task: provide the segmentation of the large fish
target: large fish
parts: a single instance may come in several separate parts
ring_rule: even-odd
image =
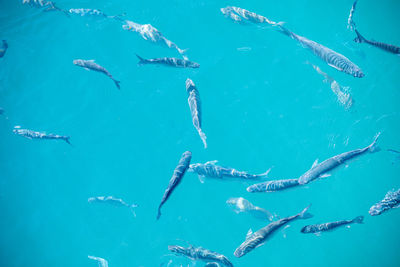
[[[77,60],[73,60],[73,64],[84,68],[87,70],[91,70],[96,71],[102,73],[106,75],[113,80],[117,88],[120,89],[120,81],[118,81],[115,79],[113,77],[105,68],[94,62],[96,61],[92,60],[89,60],[75,59]]]
[[[186,90],[188,94],[188,101],[189,107],[191,112],[192,120],[194,126],[198,132],[202,141],[203,141],[204,147],[207,148],[206,137],[206,136],[202,130],[202,120],[201,105],[200,96],[198,91],[195,85],[191,79],[187,78],[186,83]]]
[[[124,26],[123,24],[123,29],[125,30],[137,32],[146,40],[147,40],[151,41],[155,43],[159,43],[163,45],[165,45],[170,48],[176,49],[183,57],[184,59],[188,59],[185,55],[185,50],[179,48],[176,44],[165,38],[161,32],[151,25],[149,24],[139,24],[132,21],[130,21],[126,20]]]
[[[263,16],[239,7],[229,6],[220,9],[223,14],[235,21],[241,22],[244,21],[249,21],[257,24],[266,23],[274,26],[284,24],[281,22],[277,23],[273,21],[272,21],[267,18]]]
[[[27,138],[30,139],[38,139],[57,140],[62,140],[69,144],[71,144],[69,140],[71,138],[68,136],[64,136],[53,134],[47,134],[44,132],[40,132],[27,129],[21,129],[20,126],[15,126],[13,130],[14,133]]]
[[[96,197],[92,197],[88,198],[88,202],[91,203],[107,203],[116,206],[121,206],[130,208],[131,211],[136,218],[136,215],[134,209],[135,208],[139,206],[136,204],[129,204],[127,203],[123,200],[122,199],[111,196],[98,196]]]
[[[252,185],[247,188],[247,191],[251,193],[264,192],[273,192],[282,190],[301,185],[300,184],[298,179],[284,179],[282,180],[276,180],[264,182]]]
[[[138,64],[141,65],[148,64],[163,65],[181,68],[198,68],[201,66],[198,63],[183,59],[165,57],[161,58],[148,59],[144,59],[138,55],[137,56],[140,60]]]
[[[353,19],[354,13],[356,8],[357,2],[359,0],[355,0],[353,4],[351,9],[350,12],[348,19],[348,23],[347,28],[351,30],[354,30],[356,27],[356,25]]]
[[[98,262],[98,266],[101,267],[108,267],[108,261],[104,259],[99,257],[91,256],[89,254],[88,258],[94,260]]]
[[[6,40],[2,40],[1,44],[0,45],[0,58],[4,56],[8,48],[8,44]]]
[[[207,262],[217,262],[223,264],[224,266],[233,267],[233,265],[226,256],[223,255],[200,247],[194,247],[190,245],[188,248],[182,247],[183,246],[170,245],[169,247],[168,245],[168,250],[174,253],[185,256],[193,260],[199,260]]]
[[[351,220],[344,220],[320,224],[310,225],[304,226],[301,230],[302,233],[313,233],[318,235],[320,233],[326,231],[330,231],[338,227],[344,226],[348,226],[351,224],[355,223],[362,224],[363,222],[364,217],[362,216],[357,216],[357,217]]]
[[[375,204],[370,208],[369,213],[372,216],[379,215],[384,212],[390,209],[395,208],[399,208],[400,206],[400,188],[396,191],[393,190],[388,192],[387,193],[384,198],[384,199]]]
[[[374,152],[378,150],[376,143],[380,134],[379,132],[375,138],[373,142],[368,146],[364,148],[354,150],[337,155],[326,160],[320,163],[319,164],[317,159],[312,166],[312,168],[305,173],[299,177],[299,184],[306,184],[313,180],[314,180],[320,177],[325,177],[330,175],[326,173],[341,165],[347,161],[354,158],[362,155],[368,152]]]
[[[371,40],[368,40],[365,38],[355,29],[357,36],[354,40],[355,42],[360,43],[366,43],[381,49],[388,52],[395,54],[400,54],[400,47],[398,46],[393,45],[375,41]]]
[[[158,209],[157,220],[160,218],[161,214],[161,208],[164,204],[169,198],[172,193],[179,184],[181,181],[184,175],[190,164],[192,153],[189,151],[187,151],[182,154],[180,161],[175,169],[171,179],[170,180],[167,188],[165,191],[160,204],[159,205]]]
[[[241,257],[248,253],[254,249],[264,244],[269,237],[275,232],[290,222],[297,219],[306,219],[311,217],[312,215],[307,212],[310,206],[308,206],[302,211],[296,215],[284,218],[277,221],[272,222],[266,226],[257,231],[252,233],[250,229],[244,242],[235,250],[234,255],[237,257]]]
[[[270,212],[264,209],[254,205],[249,201],[243,198],[244,197],[240,197],[238,198],[229,198],[226,202],[234,211],[235,213],[246,212],[259,219],[272,221],[274,217]]]
[[[244,171],[239,171],[235,169],[227,167],[224,167],[216,165],[217,161],[210,161],[203,164],[201,163],[195,163],[190,165],[189,170],[190,172],[194,172],[198,174],[201,180],[205,177],[209,177],[222,179],[227,178],[229,179],[234,178],[249,180],[253,180],[262,179],[266,178],[271,169],[267,170],[265,173],[259,174],[250,174]]]
[[[75,8],[73,8],[73,9],[69,9],[69,11],[67,11],[71,14],[74,14],[82,16],[91,17],[95,17],[106,18],[115,19],[121,21],[123,21],[124,20],[120,17],[126,14],[111,16],[107,15],[101,11],[96,9]]]

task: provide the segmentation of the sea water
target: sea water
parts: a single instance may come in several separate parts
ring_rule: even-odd
[[[87,255],[108,259],[109,266],[159,266],[172,261],[171,266],[205,266],[201,263],[173,255],[167,250],[168,245],[199,246],[224,254],[237,266],[399,266],[400,258],[399,210],[393,210],[373,218],[368,213],[369,207],[383,198],[387,191],[400,186],[400,164],[387,149],[399,150],[400,58],[371,46],[352,42],[356,35],[346,28],[352,1],[294,1],[202,1],[56,0],[59,8],[96,8],[109,15],[127,14],[122,18],[143,24],[151,24],[182,49],[188,48],[187,57],[201,65],[199,69],[181,69],[150,65],[138,66],[136,54],[146,58],[180,57],[176,51],[144,40],[139,34],[123,30],[121,21],[66,15],[57,11],[45,12],[13,0],[0,0],[0,39],[8,40],[9,48],[0,62],[0,106],[6,111],[0,118],[1,159],[0,164],[0,266],[97,266]],[[219,160],[219,164],[254,173],[262,173],[271,167],[270,179],[296,178],[308,170],[317,158],[321,161],[340,153],[369,145],[378,131],[382,133],[379,142],[381,152],[364,155],[333,171],[331,176],[294,189],[280,192],[252,194],[246,191],[249,182],[206,179],[202,185],[195,174],[188,173],[163,208],[160,220],[156,221],[157,207],[181,154],[188,149],[193,153],[192,163]],[[267,26],[241,25],[223,16],[219,9],[229,5],[238,6],[265,16],[274,21],[285,21],[287,29],[320,43],[344,55],[359,66],[366,75],[361,80],[333,69],[295,41]],[[244,214],[236,214],[225,203],[229,197],[242,197],[282,218],[296,214],[311,203],[312,219],[294,221],[284,232],[280,231],[263,245],[241,258],[235,258],[233,252],[244,240],[249,227],[255,231],[269,223]],[[399,19],[400,1],[359,1],[354,17],[358,30],[367,38],[400,45]],[[203,130],[207,134],[208,149],[204,148],[191,120],[184,83],[187,78],[191,78],[199,90],[202,102]],[[304,225],[354,218],[359,215],[365,216],[365,223],[316,236],[299,233]],[[343,86],[348,86],[354,103],[348,111],[339,103],[329,84],[306,61],[316,65]],[[17,125],[30,129],[71,136],[71,146],[62,141],[30,140],[13,134],[12,128]],[[136,219],[127,208],[87,203],[89,197],[110,195],[138,205]],[[120,91],[106,75],[73,66],[73,59],[94,59],[122,83]]]

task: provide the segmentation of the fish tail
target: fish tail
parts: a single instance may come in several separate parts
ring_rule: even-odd
[[[68,136],[63,139],[67,142],[65,143],[68,143],[70,145],[72,145],[70,141],[70,137]]]
[[[357,223],[362,224],[364,219],[364,216],[358,216],[352,220],[353,223]]]
[[[120,89],[120,81],[113,79],[114,82],[117,88]]]
[[[355,42],[360,43],[364,42],[365,40],[365,38],[356,30],[358,29],[354,29],[354,30],[357,35],[357,36],[354,40]]]
[[[147,62],[147,60],[141,57],[137,54],[135,55],[137,56],[139,60],[138,64],[141,65],[148,63]]]
[[[204,145],[204,148],[207,148],[206,138],[207,140],[207,138],[204,132],[200,129],[198,131],[201,139]]]
[[[271,170],[271,168],[269,168],[266,172],[256,175],[257,178],[261,178],[262,179],[267,178],[268,175]]]
[[[129,206],[130,209],[133,214],[133,215],[136,219],[136,214],[134,208],[138,207],[138,205],[134,204],[133,204]]]
[[[158,221],[161,215],[161,207],[160,205],[158,209],[157,218],[156,218]]]
[[[378,152],[380,149],[377,144],[378,139],[381,133],[379,131],[376,135],[372,144],[368,146],[368,148],[371,153]]]
[[[308,212],[309,207],[310,209],[311,204],[309,205],[298,214],[299,216],[299,218],[303,219],[307,219],[312,217],[313,216],[312,214]]]

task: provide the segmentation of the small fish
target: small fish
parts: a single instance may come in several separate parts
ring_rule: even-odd
[[[234,211],[235,213],[246,212],[250,213],[251,214],[255,217],[262,220],[267,220],[272,221],[272,220],[274,216],[268,211],[264,209],[254,205],[249,201],[243,198],[244,197],[241,197],[237,198],[229,198],[226,202]]]
[[[126,20],[124,25],[122,26],[124,30],[137,32],[141,35],[143,39],[148,40],[155,43],[159,43],[163,45],[165,45],[170,48],[176,49],[183,57],[183,58],[187,60],[188,59],[185,55],[185,50],[179,48],[176,44],[165,38],[161,32],[151,25],[149,24],[144,24],[144,25],[136,23],[135,22]]]
[[[69,12],[71,14],[76,14],[81,16],[85,16],[100,17],[114,19],[121,21],[123,21],[124,20],[119,17],[126,15],[125,14],[112,16],[107,15],[101,11],[96,9],[91,9],[80,8],[76,9],[69,9],[68,13]]]
[[[382,213],[390,209],[395,208],[399,208],[400,206],[400,188],[396,191],[392,190],[386,193],[385,198],[374,205],[370,208],[369,213],[372,216],[380,215]]]
[[[68,12],[57,7],[54,2],[50,1],[40,0],[23,0],[22,3],[23,4],[27,4],[31,6],[31,7],[42,8],[45,10],[43,11],[60,11],[67,15],[69,17]]]
[[[235,21],[241,22],[242,20],[249,21],[253,23],[266,23],[274,26],[284,24],[281,22],[277,23],[268,19],[265,17],[249,11],[245,9],[238,7],[230,6],[226,6],[228,7],[222,8],[220,9],[223,14]]]
[[[62,140],[71,145],[69,136],[64,136],[53,134],[47,134],[43,132],[40,132],[27,129],[21,129],[20,126],[15,126],[13,130],[14,133],[27,138],[30,139],[39,139],[58,140]]]
[[[160,218],[161,214],[161,208],[164,204],[169,198],[172,193],[179,184],[181,181],[184,175],[190,164],[192,153],[189,151],[187,151],[182,154],[180,161],[174,171],[173,175],[169,182],[169,184],[166,190],[165,191],[160,204],[159,205],[158,209],[157,220]]]
[[[74,65],[82,67],[86,69],[87,70],[92,70],[103,73],[113,80],[118,89],[120,89],[120,81],[115,80],[111,74],[103,67],[99,65],[93,60],[87,60],[77,59],[73,61],[73,63]]]
[[[0,58],[4,56],[8,48],[8,44],[6,40],[2,40],[2,42],[0,46]]]
[[[400,161],[400,151],[399,151],[392,149],[387,149],[387,151],[388,151],[395,155],[395,159],[392,163],[392,164],[396,162],[397,160],[397,162]]]
[[[271,169],[267,170],[265,173],[259,174],[250,174],[244,171],[239,171],[235,169],[227,167],[224,167],[216,165],[217,161],[210,161],[203,164],[199,163],[191,164],[189,168],[189,172],[194,172],[198,174],[200,178],[207,177],[218,178],[222,179],[227,178],[236,178],[248,180],[253,180],[262,179],[266,178]]]
[[[139,59],[140,60],[138,64],[140,65],[149,64],[163,65],[181,68],[199,68],[200,66],[198,63],[183,59],[173,58],[164,57],[162,58],[149,59],[145,59],[141,57],[138,55],[136,55]]]
[[[365,39],[356,29],[354,30],[357,35],[357,36],[354,40],[355,42],[360,43],[366,43],[381,49],[388,52],[395,54],[400,54],[400,47],[398,46],[393,45],[380,42],[378,42],[371,40],[369,40]]]
[[[88,202],[91,203],[107,203],[111,204],[115,206],[122,206],[130,208],[130,209],[135,217],[136,217],[136,215],[134,209],[135,208],[139,206],[136,204],[129,204],[122,200],[123,199],[112,197],[114,196],[99,196],[97,197],[92,197],[88,198]]]
[[[305,226],[301,229],[301,233],[310,233],[319,234],[320,232],[333,230],[334,229],[338,227],[349,225],[355,223],[362,224],[363,222],[364,217],[363,216],[359,216],[351,220],[345,220],[321,224],[309,225]]]
[[[275,232],[290,222],[299,219],[307,219],[313,216],[307,212],[310,206],[310,205],[299,213],[293,216],[288,217],[272,222],[266,226],[253,233],[250,229],[247,235],[245,241],[235,250],[234,255],[237,257],[241,257],[248,253],[254,249],[264,244],[269,237]]]
[[[204,145],[204,148],[207,148],[206,137],[206,136],[202,130],[202,120],[201,105],[200,96],[198,91],[195,85],[191,79],[187,78],[186,83],[186,90],[188,94],[188,102],[191,113],[192,119],[193,124],[196,129],[197,130]]]
[[[298,179],[284,179],[282,180],[275,180],[256,184],[252,185],[247,188],[247,191],[251,193],[264,192],[273,192],[282,190],[301,185],[300,184]]]
[[[351,9],[350,12],[348,19],[348,23],[347,28],[353,31],[356,27],[356,25],[353,20],[353,16],[355,11],[357,2],[359,0],[355,0],[353,4]]]
[[[101,267],[108,267],[108,263],[107,260],[106,260],[102,258],[88,255],[88,258],[94,260],[98,262],[98,266]]]
[[[226,256],[223,255],[200,247],[194,247],[190,245],[188,248],[182,247],[183,246],[170,245],[169,247],[168,245],[168,250],[179,255],[182,255],[187,257],[193,260],[199,260],[209,262],[217,262],[223,264],[224,266],[233,267],[233,265]],[[214,266],[212,265],[207,265],[210,266]]]

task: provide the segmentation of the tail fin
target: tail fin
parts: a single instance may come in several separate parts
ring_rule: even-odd
[[[262,179],[267,178],[268,175],[271,170],[271,169],[270,167],[267,171],[261,174],[256,175],[257,177],[258,178]]]
[[[120,81],[118,81],[114,79],[113,80],[117,88],[120,89]]]
[[[157,218],[156,218],[158,221],[161,215],[161,205],[158,209]]]
[[[311,205],[311,204],[308,206],[302,211],[298,214],[300,219],[307,219],[312,217],[313,215],[311,213],[307,212]]]
[[[362,224],[363,222],[364,216],[358,216],[352,220],[353,223],[357,223]]]
[[[136,56],[137,56],[139,60],[138,64],[141,65],[146,64],[147,63],[146,59],[143,58],[136,54]]]
[[[203,130],[199,129],[198,132],[202,141],[203,141],[204,147],[205,148],[207,148],[206,137],[205,133],[201,131]]]
[[[369,150],[371,153],[378,152],[380,149],[377,144],[378,139],[381,133],[379,131],[376,135],[374,140],[372,144],[368,146]]]
[[[358,29],[354,29],[355,33],[356,31],[357,36],[354,40],[355,42],[360,43],[364,42],[365,40],[365,38],[356,30]]]
[[[134,210],[134,208],[138,207],[139,206],[135,204],[131,204],[133,205],[130,205],[130,209],[136,219],[136,214]]]
[[[73,145],[70,143],[70,138],[68,135],[67,138],[66,136],[64,140],[67,142],[65,143],[68,143],[69,145]]]

